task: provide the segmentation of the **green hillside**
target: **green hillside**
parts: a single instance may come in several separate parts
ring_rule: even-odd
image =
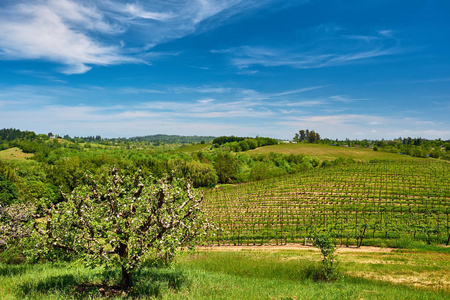
[[[354,159],[356,161],[369,161],[375,159],[387,159],[400,160],[411,159],[411,157],[398,154],[375,151],[370,148],[356,148],[333,146],[321,144],[294,143],[290,144],[283,144],[267,146],[248,151],[251,153],[266,154],[272,152],[286,154],[305,154],[311,156],[316,157],[322,161],[325,160],[334,160],[341,157],[344,158]]]
[[[449,233],[450,185],[450,163],[433,160],[411,160],[407,161],[384,161],[373,163],[358,163],[311,170],[306,172],[284,177],[209,190],[205,195],[205,208],[220,229],[212,239],[216,242],[237,244],[254,243],[259,244],[270,243],[303,242],[304,238],[309,237],[312,227],[332,230],[337,242],[347,244],[360,244],[363,239],[373,245],[384,246],[391,240],[395,242],[401,238],[415,238],[434,243],[446,243]]]
[[[0,160],[25,160],[28,158],[33,157],[33,154],[29,153],[24,153],[20,148],[14,147],[1,151],[0,152]]]
[[[191,145],[187,145],[173,151],[175,153],[190,153],[203,150],[209,146],[211,145],[209,144],[193,144]]]

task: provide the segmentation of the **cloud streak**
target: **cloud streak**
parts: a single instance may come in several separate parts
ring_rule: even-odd
[[[251,89],[237,88],[222,86],[200,86],[162,87],[158,90],[121,87],[100,90],[96,87],[81,89],[65,87],[38,87],[23,85],[0,89],[0,129],[13,127],[25,130],[32,130],[41,133],[50,132],[73,135],[100,135],[108,137],[145,135],[155,133],[216,135],[269,136],[287,139],[300,128],[313,128],[324,137],[335,138],[395,138],[399,136],[405,136],[432,138],[447,138],[450,133],[443,129],[447,124],[428,118],[404,116],[400,113],[391,115],[358,113],[350,108],[354,106],[354,98],[350,96],[323,96],[319,98],[310,98],[306,93],[320,87],[314,86],[269,93]],[[96,104],[81,104],[79,99],[98,97],[99,94],[108,99],[108,105]],[[120,101],[124,92],[143,96],[135,101]],[[331,108],[335,107],[333,103],[344,112],[326,112]]]
[[[217,0],[167,1],[160,0],[131,3],[119,0],[99,0],[95,2],[82,0],[19,0],[0,4],[0,60],[44,60],[61,64],[60,72],[67,74],[83,74],[96,65],[104,66],[128,63],[147,63],[154,58],[149,52],[155,45],[192,34],[204,20],[220,14],[226,19],[244,10],[256,8],[269,1],[256,2],[248,0]],[[139,45],[138,47],[127,47],[128,44]],[[133,39],[127,37],[131,32]]]
[[[242,71],[254,66],[273,67],[287,66],[298,69],[308,69],[329,67],[361,62],[376,58],[401,54],[404,50],[399,45],[399,41],[393,37],[391,31],[385,30],[373,36],[354,36],[344,35],[339,31],[333,33],[338,35],[331,37],[316,37],[314,44],[308,45],[285,46],[276,48],[263,46],[243,46],[225,49],[213,49],[210,53],[225,55],[229,57],[232,64]]]
[[[87,32],[102,34],[112,34],[119,33],[119,29],[105,21],[99,11],[94,7],[85,6],[79,3],[66,0],[50,0],[46,1],[24,2],[2,10],[0,17],[0,59],[40,59],[59,63],[65,65],[59,70],[66,74],[77,74],[84,73],[90,70],[92,65],[108,65],[129,62],[138,62],[137,59],[121,55],[119,47],[115,46],[107,46],[100,43],[88,36]]]

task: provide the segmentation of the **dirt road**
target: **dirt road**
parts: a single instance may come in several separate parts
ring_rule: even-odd
[[[319,251],[319,249],[311,245],[293,244],[288,244],[284,245],[248,245],[250,246],[242,245],[237,246],[231,245],[219,246],[215,245],[209,246],[202,246],[195,248],[199,251],[240,251],[244,250],[263,251],[268,251],[291,250],[308,250]],[[348,247],[342,246],[344,247],[337,247],[337,253],[354,252],[364,253],[365,252],[385,252],[383,253],[391,252],[394,248],[386,248],[367,246],[361,246],[360,248],[353,246]]]

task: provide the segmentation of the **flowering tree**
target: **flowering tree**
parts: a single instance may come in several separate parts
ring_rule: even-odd
[[[35,222],[36,235],[40,237],[40,243],[36,251],[60,251],[81,254],[91,265],[104,264],[115,264],[120,266],[122,271],[122,287],[126,289],[132,286],[132,274],[134,269],[139,266],[142,256],[150,250],[155,250],[158,254],[167,258],[173,256],[179,249],[192,246],[205,235],[209,225],[204,215],[199,208],[202,198],[199,194],[192,189],[190,184],[182,180],[164,179],[155,184],[142,179],[140,173],[133,176],[121,175],[115,167],[106,178],[89,179],[89,184],[76,188],[70,197],[64,195],[65,200],[46,212],[47,218],[45,222]],[[103,184],[98,183],[103,180]]]
[[[8,206],[0,206],[0,246],[5,246],[8,248],[11,244],[15,244],[19,243],[23,239],[29,237],[32,231],[28,223],[33,219],[35,208],[33,205],[16,204],[12,204]]]

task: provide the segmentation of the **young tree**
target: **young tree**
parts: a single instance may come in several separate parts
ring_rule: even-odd
[[[231,183],[236,177],[239,171],[240,166],[238,161],[234,155],[229,152],[220,152],[216,157],[214,162],[214,166],[216,170],[219,182],[224,183]]]
[[[323,256],[322,263],[321,267],[318,273],[315,274],[317,280],[332,281],[339,279],[340,275],[340,270],[338,264],[335,245],[332,236],[330,232],[326,232],[320,233],[313,229],[312,234],[314,241],[314,246],[319,248]]]
[[[134,176],[120,175],[115,167],[106,178],[95,180],[89,177],[89,184],[76,188],[70,196],[63,195],[66,199],[53,208],[46,211],[47,218],[46,222],[35,222],[34,227],[41,244],[37,252],[43,254],[47,251],[60,251],[82,255],[87,262],[92,265],[104,264],[108,265],[113,264],[120,266],[122,271],[122,277],[121,282],[122,288],[127,289],[132,286],[132,273],[140,264],[142,256],[151,250],[155,250],[159,255],[170,258],[179,250],[185,247],[190,247],[200,240],[209,228],[209,224],[199,207],[203,197],[195,192],[187,182],[168,178],[160,181],[156,184],[152,184],[149,179],[143,180],[139,172]]]

